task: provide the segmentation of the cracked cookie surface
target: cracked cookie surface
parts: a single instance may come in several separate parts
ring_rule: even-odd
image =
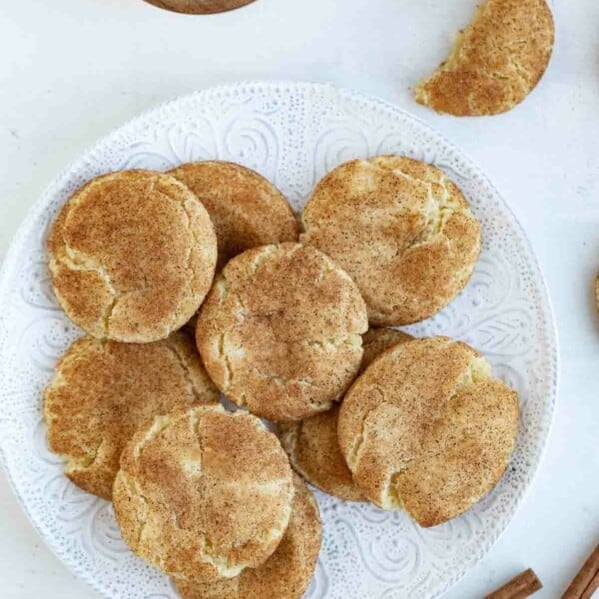
[[[290,521],[282,540],[273,554],[263,565],[256,568],[247,568],[237,577],[205,584],[183,581],[175,581],[177,590],[183,599],[300,599],[306,590],[314,571],[321,544],[322,527],[317,503],[310,491],[300,478],[294,475],[295,493]]]
[[[103,341],[87,336],[78,339],[69,348],[56,366],[55,374],[44,393],[44,414],[48,429],[48,442],[50,449],[66,459],[65,474],[78,486],[89,492],[110,500],[122,450],[137,429],[158,415],[197,403],[218,403],[219,393],[202,366],[191,339],[180,333],[174,333],[165,340],[146,344],[126,344],[110,341]]]
[[[222,268],[228,260],[248,249],[262,245],[297,241],[299,232],[297,220],[288,202],[276,187],[258,173],[240,165],[222,161],[203,161],[185,164],[169,172],[193,191],[207,210],[215,227],[218,241],[218,269]]]
[[[217,255],[216,237],[208,213],[194,194],[175,178],[165,174],[141,170],[130,170],[101,176],[87,183],[68,200],[52,226],[47,244],[50,257],[49,265],[55,294],[62,307],[73,322],[95,337],[125,342],[147,342],[162,339],[185,324],[198,308],[210,288],[214,273]]]
[[[200,312],[196,330],[196,340],[207,370],[221,391],[239,406],[246,406],[254,414],[276,421],[297,420],[328,409],[343,395],[358,371],[362,355],[362,334],[368,329],[365,305],[356,286],[348,275],[317,249],[291,243],[283,243],[249,250],[231,260],[219,275]]]
[[[339,447],[337,430],[339,406],[335,405],[329,410],[298,422],[279,423],[278,428],[281,442],[288,454],[293,468],[306,480],[326,493],[348,501],[365,501],[364,496],[354,483],[352,476]],[[388,348],[413,338],[409,335],[398,330],[381,328],[382,329],[370,329],[363,337],[363,347],[364,351],[360,369],[362,371],[379,355]]]
[[[351,276],[358,286],[367,305],[369,321],[376,326],[392,326],[413,323],[432,316],[448,304],[466,286],[481,250],[481,228],[459,189],[440,169],[422,162],[398,156],[381,156],[365,160],[354,160],[343,164],[332,171],[319,182],[304,210],[302,217],[305,232],[299,237],[302,243],[316,247],[328,255]]]
[[[136,433],[124,449],[113,491],[114,510],[123,539],[138,556],[178,580],[210,581],[238,576],[246,568],[260,566],[273,554],[287,527],[291,514],[294,491],[291,469],[287,457],[278,440],[259,419],[245,412],[228,413],[220,406],[197,406],[160,417]]]
[[[488,0],[479,9],[474,21],[460,33],[450,56],[429,79],[422,82],[416,89],[416,101],[439,112],[460,116],[480,116],[497,114],[508,111],[524,100],[540,80],[548,65],[552,52],[555,34],[553,17],[546,0]]]
[[[355,382],[346,396],[340,410],[338,426],[339,443],[355,482],[369,500],[384,509],[405,509],[422,527],[434,526],[461,514],[488,493],[498,482],[508,465],[518,429],[519,406],[517,393],[498,380],[492,378],[490,364],[466,344],[443,337],[410,341],[391,348],[378,357]]]

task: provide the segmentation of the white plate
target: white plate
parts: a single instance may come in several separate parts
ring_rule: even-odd
[[[61,461],[47,451],[40,397],[56,359],[79,332],[58,308],[48,280],[44,243],[49,224],[67,197],[86,180],[105,172],[135,167],[166,169],[190,160],[225,159],[254,168],[273,181],[299,210],[319,178],[344,160],[384,153],[404,154],[431,162],[445,170],[462,188],[483,225],[484,251],[468,288],[441,315],[410,328],[415,334],[447,334],[472,344],[492,361],[495,373],[519,391],[522,405],[521,425],[512,465],[496,489],[467,514],[442,526],[423,531],[402,513],[383,512],[371,506],[343,503],[318,492],[324,525],[323,549],[307,598],[378,599],[438,596],[451,586],[486,553],[513,516],[539,464],[551,424],[557,389],[557,348],[555,327],[542,274],[522,228],[488,179],[462,153],[417,119],[382,101],[328,86],[296,83],[248,83],[218,88],[184,97],[144,114],[99,142],[51,185],[21,226],[8,253],[0,280],[0,443],[4,465],[15,490],[31,520],[53,551],[79,576],[108,597],[157,599],[177,596],[167,578],[131,555],[119,537],[110,504],[76,489],[62,474]]]

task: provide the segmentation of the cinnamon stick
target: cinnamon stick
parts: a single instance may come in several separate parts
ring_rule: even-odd
[[[562,599],[580,599],[590,597],[599,586],[599,544],[584,563],[582,567],[571,583],[562,597]],[[589,591],[593,584],[596,585],[594,590]]]
[[[591,582],[582,595],[581,599],[590,599],[598,588],[599,590],[599,573],[597,573]]]
[[[532,569],[528,569],[512,579],[506,584],[490,594],[486,595],[485,599],[523,599],[531,595],[542,588],[542,584]]]

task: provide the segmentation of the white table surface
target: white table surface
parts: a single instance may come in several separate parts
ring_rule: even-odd
[[[592,296],[593,279],[599,266],[599,2],[592,0],[556,1],[557,42],[550,67],[538,88],[522,105],[504,116],[465,120],[440,116],[414,103],[409,88],[436,66],[448,51],[453,33],[469,20],[477,0],[260,0],[247,8],[220,16],[190,17],[164,12],[136,0],[4,0],[0,4],[0,257],[5,251],[15,229],[46,184],[96,139],[140,111],[179,94],[225,82],[247,79],[288,79],[330,82],[380,96],[423,118],[470,154],[501,190],[528,233],[544,271],[550,291],[559,330],[562,365],[560,397],[547,453],[525,503],[495,547],[447,596],[452,599],[480,597],[527,567],[534,567],[546,587],[534,597],[557,598],[599,538],[599,319]],[[44,545],[27,520],[4,478],[0,473],[0,597],[62,599],[98,597],[92,590],[74,578]]]

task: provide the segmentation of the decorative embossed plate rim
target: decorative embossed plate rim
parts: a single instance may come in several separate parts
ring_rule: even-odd
[[[463,294],[437,317],[409,329],[418,334],[448,333],[482,348],[498,374],[521,391],[522,422],[512,466],[495,490],[466,515],[446,525],[423,532],[400,513],[384,513],[370,506],[346,504],[317,492],[325,526],[322,556],[307,597],[328,597],[390,599],[406,596],[429,597],[441,595],[487,552],[513,516],[540,462],[550,429],[557,393],[558,359],[556,330],[541,270],[521,226],[493,186],[468,158],[418,119],[383,101],[323,84],[252,82],[219,87],[180,98],[146,112],[101,140],[51,184],[20,227],[7,254],[0,276],[0,370],[4,386],[0,393],[0,456],[12,486],[30,519],[50,547],[70,569],[107,597],[175,597],[167,580],[128,553],[117,536],[110,504],[79,491],[61,476],[61,462],[47,452],[39,399],[54,360],[78,332],[58,310],[49,290],[43,247],[46,228],[57,208],[73,189],[99,172],[137,166],[162,169],[188,159],[215,158],[234,160],[259,170],[281,187],[298,209],[317,179],[327,170],[348,158],[387,152],[403,153],[432,162],[445,169],[461,185],[483,224],[485,248],[473,279]]]

